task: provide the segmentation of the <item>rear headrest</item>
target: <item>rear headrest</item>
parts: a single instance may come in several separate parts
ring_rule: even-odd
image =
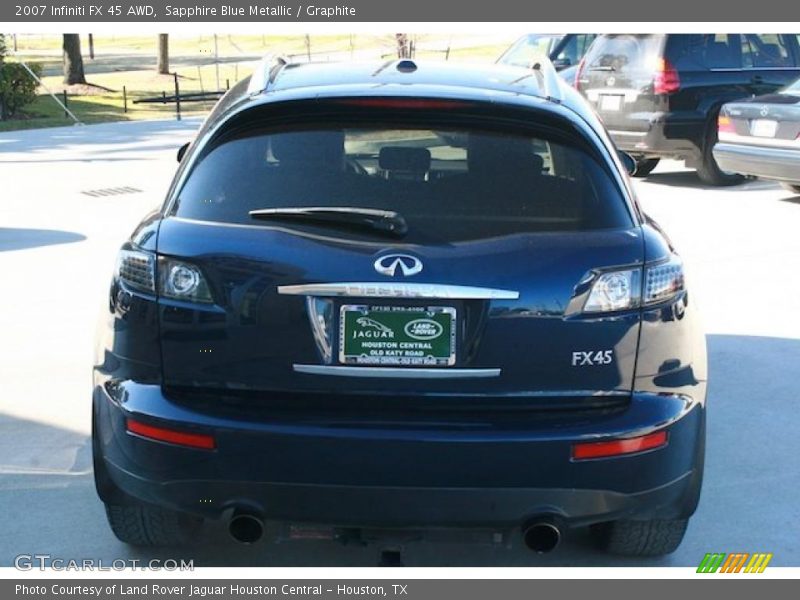
[[[272,135],[270,139],[270,145],[272,156],[281,163],[312,163],[316,165],[323,164],[339,167],[343,166],[344,152],[344,131],[314,131],[312,132],[296,132]]]
[[[541,175],[543,167],[543,159],[533,152],[532,141],[528,138],[513,136],[470,134],[468,145],[468,167],[470,172],[477,173],[484,172],[491,173],[528,172]]]
[[[422,174],[426,173],[430,170],[431,162],[431,154],[429,150],[425,148],[385,146],[381,148],[379,155],[379,166],[382,170],[389,171],[395,171],[412,172]]]

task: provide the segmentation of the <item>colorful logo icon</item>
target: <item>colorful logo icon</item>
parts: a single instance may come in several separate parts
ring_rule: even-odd
[[[706,553],[697,569],[696,573],[737,573],[741,572],[748,573],[763,573],[770,561],[773,555],[772,553]]]

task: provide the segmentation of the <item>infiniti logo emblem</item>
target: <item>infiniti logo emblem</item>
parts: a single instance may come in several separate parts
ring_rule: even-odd
[[[422,262],[417,258],[409,255],[401,254],[391,254],[380,257],[375,261],[374,266],[375,270],[379,273],[392,277],[396,275],[398,268],[404,277],[412,276],[421,272],[423,268]]]

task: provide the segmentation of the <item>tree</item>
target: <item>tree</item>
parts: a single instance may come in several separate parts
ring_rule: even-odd
[[[63,34],[63,52],[64,84],[68,85],[79,84],[85,84],[86,82],[82,57],[79,34]]]
[[[157,72],[160,74],[169,74],[169,51],[168,34],[158,34]]]

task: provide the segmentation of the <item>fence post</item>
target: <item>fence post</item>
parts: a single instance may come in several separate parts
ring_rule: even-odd
[[[177,71],[174,74],[175,97],[176,109],[176,118],[179,122],[181,119],[181,111],[180,96],[178,76]]]
[[[124,113],[127,113],[128,109],[127,102],[127,92],[125,84],[123,87],[123,107]]]
[[[66,89],[62,92],[63,96],[64,112],[64,117],[67,118],[69,117],[68,108],[68,94]]]

